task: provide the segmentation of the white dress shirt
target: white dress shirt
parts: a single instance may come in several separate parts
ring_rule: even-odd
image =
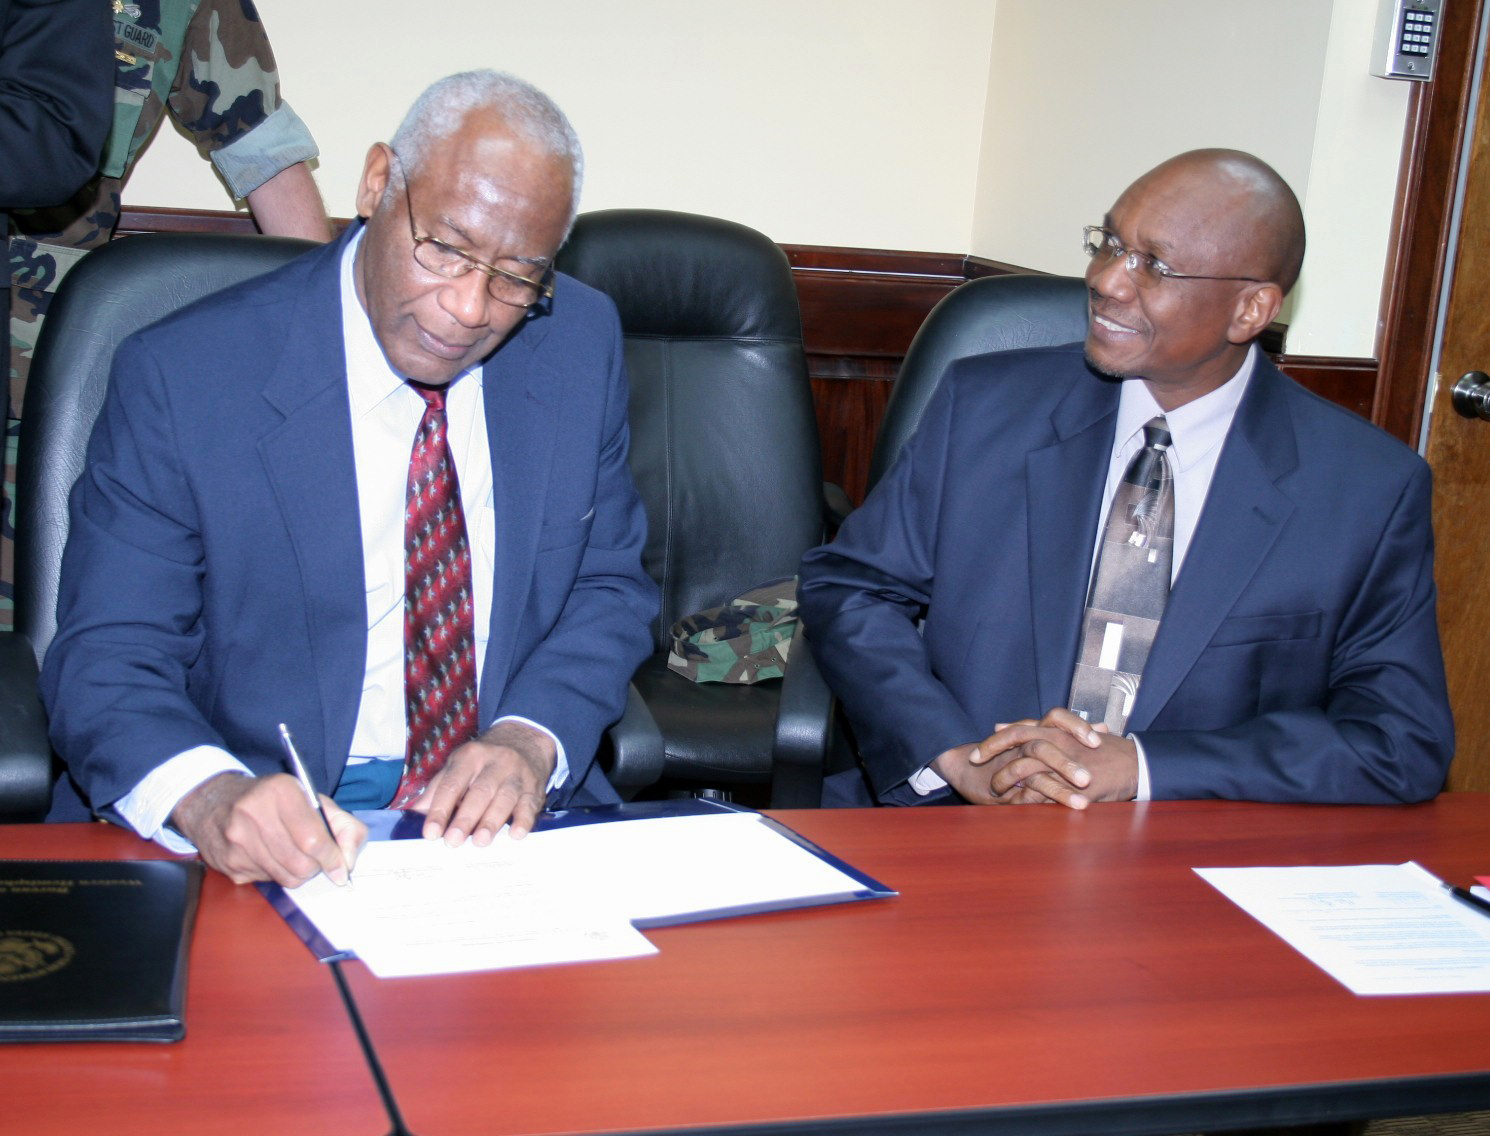
[[[355,759],[403,760],[406,747],[406,717],[403,680],[404,586],[404,510],[410,452],[426,403],[390,366],[355,290],[354,267],[360,232],[347,246],[341,262],[341,307],[367,604],[367,660],[351,751]],[[475,653],[478,685],[484,664],[493,601],[496,530],[491,463],[483,401],[481,364],[477,364],[451,381],[447,398],[447,437],[456,466],[472,559]],[[165,823],[180,800],[194,788],[221,772],[250,773],[244,764],[219,746],[200,746],[171,757],[149,773],[114,807],[140,835],[181,853],[195,849]],[[555,741],[557,761],[548,789],[564,784],[569,769],[563,745],[546,726],[510,715],[500,721],[518,721],[545,732]]]
[[[1098,525],[1093,536],[1092,570],[1093,572],[1113,495],[1131,460],[1144,445],[1143,426],[1157,415],[1163,415],[1172,438],[1168,453],[1174,485],[1175,521],[1171,582],[1177,579],[1201,513],[1222,447],[1254,369],[1258,348],[1253,344],[1236,374],[1215,390],[1166,413],[1159,406],[1145,382],[1132,378],[1121,383],[1113,446]],[[926,795],[947,785],[929,764],[911,776],[909,783],[918,794]],[[1139,770],[1138,800],[1149,800],[1150,788],[1146,757],[1138,737],[1129,735],[1137,746]]]

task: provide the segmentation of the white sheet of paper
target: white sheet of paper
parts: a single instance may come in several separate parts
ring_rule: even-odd
[[[407,840],[368,843],[358,859],[352,888],[335,887],[322,875],[288,894],[336,948],[353,951],[379,976],[443,973],[655,954],[655,948],[609,903],[578,888],[559,887],[527,843],[500,838],[482,850],[469,842],[453,850],[439,841]]]
[[[568,880],[596,879],[603,894],[631,919],[647,920],[769,905],[788,901],[850,895],[862,890],[864,885],[787,838],[754,813],[720,813],[586,825],[529,835],[526,842],[542,841],[550,869]]]
[[[1356,994],[1392,994],[1490,992],[1490,917],[1469,908],[1442,890],[1439,880],[1414,862],[1398,865],[1238,868],[1196,868],[1196,873]]]
[[[485,849],[468,842],[454,850],[435,840],[370,841],[355,866],[353,887],[340,889],[321,876],[287,893],[335,948],[354,951],[379,976],[442,973],[572,961],[631,957],[656,951],[631,922],[850,895],[863,889],[860,883],[770,827],[755,813],[723,813],[589,824],[532,833],[520,842],[501,834]]]

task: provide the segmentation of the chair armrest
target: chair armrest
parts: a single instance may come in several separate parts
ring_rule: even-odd
[[[776,808],[815,808],[821,806],[822,786],[834,709],[834,698],[816,663],[808,639],[799,625],[793,640],[790,657],[782,683],[774,746],[771,803]]]
[[[664,748],[662,735],[649,709],[634,684],[629,684],[626,706],[621,719],[607,731],[611,752],[604,770],[609,781],[624,798],[637,789],[654,784],[661,778],[664,765]]]
[[[855,507],[844,489],[835,483],[823,482],[822,486],[825,517],[830,532],[835,532],[844,522]]]
[[[29,822],[42,820],[49,809],[53,775],[52,754],[48,739],[45,714],[38,692],[38,668],[31,644],[24,636],[14,632],[0,632],[0,822]]]

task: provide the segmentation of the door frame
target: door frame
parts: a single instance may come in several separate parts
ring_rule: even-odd
[[[1432,371],[1438,317],[1453,268],[1446,258],[1451,245],[1454,200],[1467,120],[1470,116],[1477,43],[1485,0],[1447,0],[1441,15],[1439,52],[1432,81],[1415,84],[1410,98],[1391,229],[1392,237],[1384,279],[1376,354],[1379,364],[1371,421],[1415,448],[1419,446]]]

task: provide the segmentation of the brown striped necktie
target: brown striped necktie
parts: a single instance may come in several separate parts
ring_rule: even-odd
[[[1170,592],[1174,523],[1173,479],[1166,453],[1172,441],[1163,416],[1157,416],[1144,425],[1145,445],[1133,458],[1114,494],[1087,600],[1081,647],[1072,681],[1069,706],[1091,723],[1105,722],[1113,734],[1122,734],[1135,700],[1142,673]]]

